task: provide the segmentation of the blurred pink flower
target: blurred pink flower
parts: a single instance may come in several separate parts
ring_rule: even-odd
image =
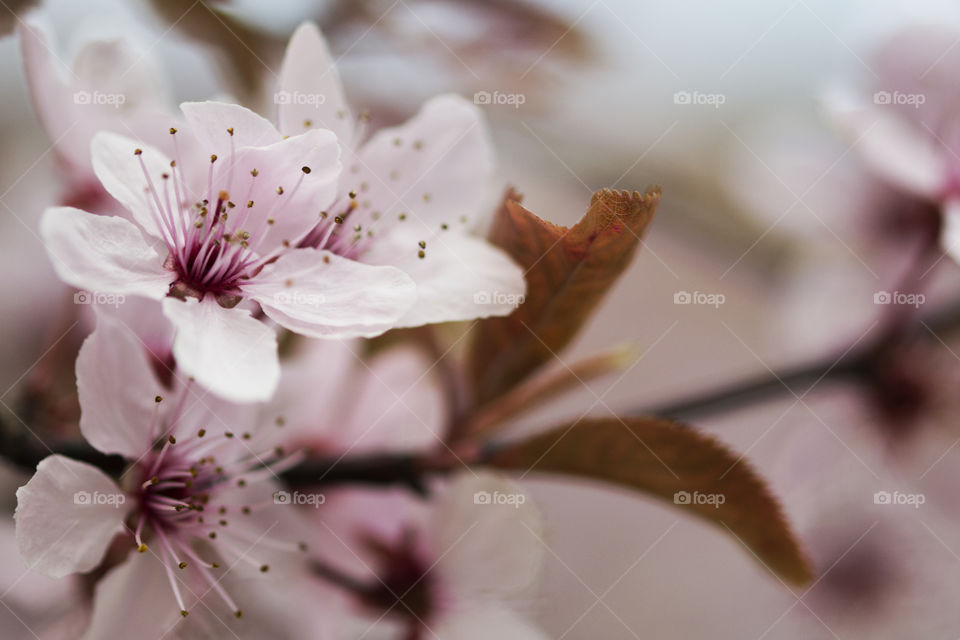
[[[179,119],[172,107],[172,97],[167,94],[151,56],[140,54],[127,39],[89,39],[82,43],[69,66],[60,58],[45,14],[37,9],[19,22],[18,29],[26,79],[36,114],[61,162],[67,189],[64,201],[79,206],[110,206],[109,198],[94,174],[90,156],[90,143],[98,131],[135,132],[156,146],[166,144],[162,133]]]
[[[547,637],[517,611],[522,597],[534,586],[543,561],[542,524],[540,513],[527,494],[511,481],[490,473],[463,472],[439,487],[427,503],[402,493],[345,490],[332,494],[316,518],[322,542],[316,546],[329,562],[353,577],[363,576],[372,587],[363,597],[356,614],[344,616],[342,637],[400,637],[405,629],[410,637],[435,637],[444,640],[462,640],[485,638],[537,639]]]

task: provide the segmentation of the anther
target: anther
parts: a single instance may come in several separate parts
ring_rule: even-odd
[[[303,166],[301,169],[304,174],[310,174],[311,172],[311,170],[309,166]]]

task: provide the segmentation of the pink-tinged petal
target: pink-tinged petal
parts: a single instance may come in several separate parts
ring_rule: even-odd
[[[530,622],[504,606],[498,606],[490,604],[482,604],[450,612],[442,616],[431,628],[432,636],[440,640],[487,640],[491,638],[503,638],[511,640],[548,640],[549,636]]]
[[[277,104],[279,130],[286,135],[296,135],[312,127],[332,130],[344,148],[351,149],[353,141],[353,122],[340,79],[325,41],[316,25],[308,22],[301,25],[294,33],[289,42],[280,73],[279,87],[274,99]]]
[[[78,580],[70,579],[52,579],[30,570],[17,548],[14,522],[8,521],[0,525],[0,563],[5,569],[0,575],[0,593],[4,593],[4,601],[13,607],[25,610],[32,615],[62,609],[64,603],[73,601],[81,595],[81,586]]]
[[[952,198],[945,203],[943,207],[943,227],[940,240],[941,246],[945,252],[947,252],[954,261],[960,263],[960,199]]]
[[[202,301],[192,298],[182,301],[175,298],[166,298],[163,303],[163,312],[176,326],[173,350],[178,366],[196,379],[199,384],[225,399],[237,402],[256,402],[268,400],[274,393],[280,376],[276,334],[273,329],[253,318],[247,310],[241,308],[225,309],[210,297]]]
[[[131,505],[126,501],[126,497],[109,477],[97,468],[59,455],[51,455],[40,462],[34,475],[26,484],[17,490],[18,503],[15,514],[17,543],[22,557],[31,569],[50,577],[59,578],[73,573],[89,571],[99,564],[114,535],[123,530],[123,522]]]
[[[59,277],[67,283],[90,292],[123,295],[139,295],[158,299],[165,295],[173,278],[171,273],[163,268],[164,256],[159,253],[165,249],[161,244],[145,236],[134,224],[123,218],[110,216],[99,216],[69,207],[57,207],[46,210],[40,222],[40,231],[54,267]]]
[[[47,26],[35,11],[18,25],[25,73],[34,108],[41,123],[49,138],[57,142],[57,152],[79,173],[91,173],[89,167],[89,149],[85,139],[86,128],[80,125],[80,115],[73,99],[73,91],[66,80],[69,70],[52,52],[52,39]]]
[[[401,126],[379,130],[358,152],[359,159],[344,175],[344,188],[360,192],[362,201],[368,201],[371,211],[380,212],[381,224],[409,227],[426,240],[445,224],[451,229],[465,227],[461,219],[474,217],[488,195],[494,164],[492,147],[481,112],[474,104],[457,95],[442,95],[427,101],[417,115]],[[405,222],[399,222],[400,214],[405,214]]]
[[[138,553],[133,549],[124,561],[110,570],[97,584],[94,597],[91,618],[82,640],[100,640],[108,638],[138,638],[169,637],[175,629],[189,623],[189,618],[185,619],[181,616],[165,571],[159,558],[153,553]],[[197,599],[182,583],[180,587],[189,609]]]
[[[91,445],[106,453],[117,453],[136,460],[149,450],[152,444],[150,429],[154,414],[158,410],[156,398],[165,395],[163,386],[154,375],[145,346],[128,326],[105,313],[98,313],[97,329],[84,341],[76,362],[77,384],[81,408],[80,429]]]
[[[522,270],[503,251],[481,239],[464,233],[442,232],[426,242],[423,259],[418,256],[418,240],[414,234],[399,229],[381,238],[362,259],[369,263],[395,266],[411,277],[416,284],[416,302],[396,325],[400,327],[410,327],[441,322],[467,320],[492,316],[510,315],[523,300],[526,288]]]
[[[238,222],[239,230],[250,232],[249,245],[260,254],[266,254],[282,245],[285,241],[295,245],[300,237],[316,225],[321,213],[335,200],[341,170],[339,146],[334,135],[327,130],[313,130],[264,147],[248,147],[236,150],[231,161],[215,162],[214,189],[226,189],[236,206],[229,215]]]
[[[259,302],[268,316],[292,331],[313,337],[371,337],[389,329],[407,311],[415,296],[415,284],[401,271],[392,267],[366,265],[327,252],[310,249],[295,249],[287,252],[275,262],[265,267],[252,283],[244,286],[244,293]]]
[[[124,206],[144,231],[157,238],[163,238],[158,222],[157,201],[164,205],[164,182],[162,175],[171,171],[170,159],[155,147],[112,132],[104,131],[94,136],[91,145],[93,169],[106,191]],[[142,153],[136,155],[138,148]]]
[[[54,146],[56,153],[67,162],[67,177],[80,186],[96,181],[91,164],[90,143],[95,134],[101,130],[134,131],[151,141],[160,142],[172,119],[165,107],[165,92],[157,87],[159,75],[150,58],[139,51],[126,38],[94,39],[82,43],[74,57],[72,70],[60,59],[43,11],[32,12],[18,24],[27,82],[38,118]]]
[[[345,393],[350,393],[356,379],[366,371],[361,360],[363,347],[360,341],[305,339],[299,341],[296,350],[284,359],[279,386],[273,399],[264,407],[262,424],[275,424],[278,420],[285,425],[280,436],[288,442],[324,448],[331,442],[337,442],[343,420],[355,403],[341,401]]]
[[[229,164],[231,150],[249,146],[267,146],[281,141],[282,137],[271,122],[248,109],[239,105],[210,101],[205,102],[184,102],[180,106],[190,129],[190,133],[198,139],[199,147],[207,154],[215,154]]]
[[[542,518],[530,497],[515,484],[501,476],[486,472],[467,472],[456,476],[440,499],[433,513],[432,531],[435,553],[446,553],[438,559],[436,568],[457,595],[466,600],[494,597],[508,599],[532,584],[541,569],[544,551]]]
[[[340,426],[330,434],[339,450],[356,454],[383,451],[413,452],[426,450],[438,445],[444,438],[443,424],[445,404],[442,392],[435,378],[429,374],[432,363],[419,349],[405,347],[398,347],[379,354],[351,380],[351,387],[346,391],[351,399]]]
[[[885,180],[897,187],[921,197],[933,199],[940,196],[947,175],[946,154],[950,152],[931,135],[919,126],[914,126],[899,114],[883,105],[868,106],[852,106],[840,96],[829,99],[826,104],[827,116],[834,126],[850,140],[866,163]]]

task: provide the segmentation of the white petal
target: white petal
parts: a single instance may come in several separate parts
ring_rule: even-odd
[[[159,410],[155,398],[164,395],[164,388],[153,373],[145,346],[136,336],[131,329],[107,314],[99,313],[97,328],[85,341],[81,348],[76,362],[77,382],[81,411],[80,428],[85,438],[96,448],[106,453],[118,453],[132,459],[137,459],[147,452],[152,445],[150,427],[154,413]]]
[[[149,234],[158,238],[163,237],[151,208],[155,209],[154,196],[146,190],[152,182],[153,189],[163,189],[162,175],[171,171],[170,158],[154,147],[115,133],[104,131],[93,137],[91,147],[93,170],[105,189],[131,213],[135,221]],[[164,196],[156,194],[162,204]],[[134,155],[137,149],[141,149],[141,155]]]
[[[273,394],[279,379],[279,365],[276,334],[272,329],[252,317],[248,311],[241,308],[225,309],[209,297],[201,302],[192,297],[184,301],[169,297],[163,301],[163,311],[176,327],[173,351],[178,365],[201,385],[226,399],[241,402],[267,401]]]
[[[954,261],[960,263],[960,199],[952,198],[945,203],[943,207],[943,227],[940,240],[941,246],[945,252],[947,252]]]
[[[134,550],[130,552],[125,560],[111,570],[97,583],[89,625],[82,640],[101,640],[107,638],[121,638],[170,637],[175,626],[190,621],[182,618],[166,574],[159,558],[152,553],[138,553]],[[196,599],[182,583],[180,587],[189,609]]]
[[[887,105],[853,106],[842,96],[833,96],[825,104],[828,118],[851,142],[868,165],[884,179],[896,186],[919,196],[932,199],[939,196],[947,176],[945,156],[949,151],[918,125],[913,125]]]
[[[341,168],[339,157],[340,149],[333,134],[325,130],[313,130],[264,147],[247,147],[236,151],[231,162],[215,163],[214,189],[224,189],[235,195],[237,207],[230,212],[230,216],[239,218],[241,229],[251,232],[250,245],[263,255],[287,242],[295,244],[301,235],[313,228],[320,219],[320,215],[336,198]],[[257,176],[250,173],[255,169]]]
[[[403,328],[442,322],[467,320],[484,317],[510,315],[522,301],[526,288],[522,270],[503,251],[480,238],[463,233],[441,233],[434,236],[427,244],[424,258],[418,258],[416,236],[400,229],[383,238],[362,258],[365,262],[396,266],[412,278],[417,286],[417,301],[397,324]]]
[[[113,481],[98,468],[58,455],[52,455],[41,461],[35,474],[28,483],[17,490],[16,533],[19,550],[30,568],[50,577],[62,577],[72,573],[89,571],[99,564],[114,535],[123,530],[123,521],[131,505]]]
[[[249,109],[238,105],[211,101],[205,102],[185,102],[180,105],[190,128],[190,133],[197,137],[201,149],[208,154],[216,154],[221,161],[229,163],[231,150],[249,146],[265,146],[279,142],[283,139],[272,123]],[[232,128],[232,134],[227,130]]]
[[[501,638],[511,640],[548,640],[549,636],[530,622],[503,606],[484,605],[446,613],[431,629],[438,640],[487,640],[491,638]]]
[[[475,217],[488,195],[494,163],[492,147],[481,112],[474,104],[457,95],[443,95],[427,101],[417,115],[401,126],[379,130],[360,150],[356,174],[352,169],[344,174],[344,186],[356,189],[370,204],[370,210],[381,213],[378,234],[390,224],[409,228],[427,240],[445,224],[452,228],[464,228],[463,218]],[[399,222],[400,213],[406,213],[405,222]]]
[[[353,143],[353,122],[338,73],[334,66],[325,41],[316,25],[308,22],[301,25],[291,37],[282,65],[278,90],[274,99],[277,104],[279,130],[286,135],[296,135],[312,127],[332,130],[343,147],[349,149]]]
[[[275,262],[265,267],[252,283],[243,286],[244,293],[260,303],[267,315],[290,330],[312,337],[353,337],[377,335],[390,328],[409,308],[415,296],[415,285],[403,272],[392,267],[366,265],[328,252],[311,249],[295,249],[287,252]]]
[[[60,278],[69,284],[93,293],[124,295],[140,295],[153,298],[163,298],[174,278],[172,273],[164,269],[160,244],[146,237],[133,223],[120,217],[100,216],[69,207],[58,207],[45,210],[40,223],[40,231],[54,267]],[[78,299],[79,303],[98,302],[89,296]],[[122,303],[122,298],[115,297],[111,302]]]
[[[459,475],[453,480],[433,512],[434,553],[443,554],[437,562],[437,568],[459,596],[467,600],[479,597],[509,598],[530,585],[540,571],[544,552],[541,516],[528,495],[515,484],[500,476],[486,472],[474,473],[467,472]]]

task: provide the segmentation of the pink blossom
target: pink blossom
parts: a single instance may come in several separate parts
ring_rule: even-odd
[[[107,617],[100,616],[96,605],[88,637],[132,637],[132,628],[160,629],[187,613],[208,591],[224,602],[220,605],[203,603],[203,610],[222,612],[223,606],[239,618],[240,605],[223,585],[227,575],[248,575],[269,583],[276,567],[284,575],[305,548],[295,509],[275,504],[274,474],[301,459],[302,452],[286,453],[278,446],[280,429],[274,423],[258,424],[256,411],[220,400],[191,382],[175,381],[172,392],[155,377],[141,341],[117,320],[101,314],[97,330],[85,341],[76,364],[82,414],[80,428],[87,441],[102,452],[121,455],[127,463],[119,483],[94,466],[59,455],[45,457],[29,482],[17,491],[16,532],[20,553],[31,568],[53,578],[97,568],[116,535],[121,533],[132,549],[127,559],[101,582],[98,591]]]
[[[99,216],[68,207],[48,209],[41,220],[41,231],[58,275],[70,284],[90,291],[143,296],[163,301],[163,312],[177,328],[172,350],[179,366],[210,390],[235,401],[263,401],[273,394],[279,375],[275,330],[252,315],[256,302],[268,318],[295,332],[316,337],[374,336],[391,327],[412,305],[415,284],[404,273],[393,267],[361,264],[332,252],[296,247],[334,196],[340,169],[338,144],[330,131],[314,130],[284,139],[266,120],[239,106],[207,102],[182,105],[190,134],[209,155],[169,158],[154,148],[113,133],[98,133],[92,144],[94,170],[108,192],[129,211],[131,218]],[[182,135],[177,128],[169,128],[175,141]]]

